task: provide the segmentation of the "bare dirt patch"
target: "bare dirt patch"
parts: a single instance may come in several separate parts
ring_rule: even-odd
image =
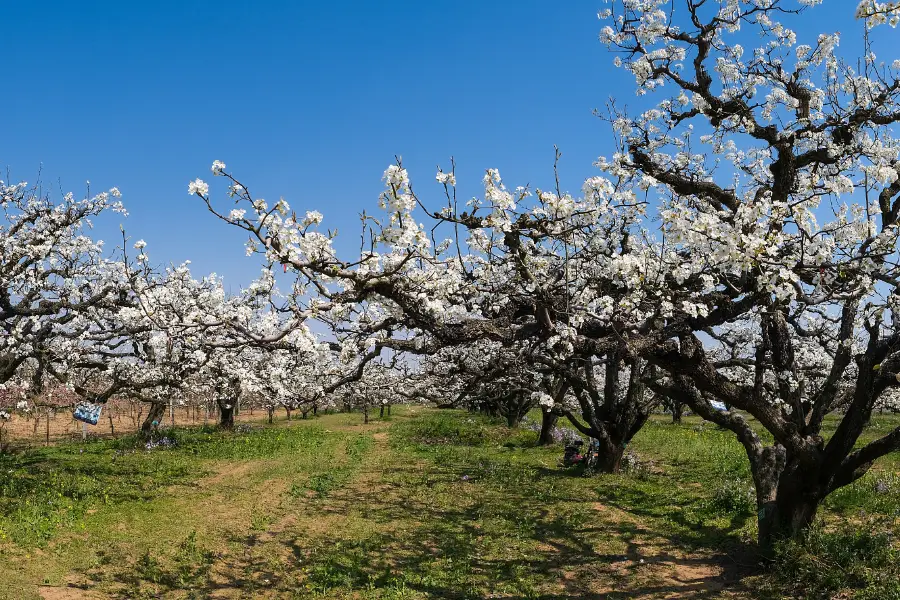
[[[37,588],[42,600],[106,600],[110,597],[97,592],[84,590],[76,587],[71,587],[67,586],[63,587],[45,586]]]
[[[213,475],[200,479],[195,484],[201,488],[209,488],[214,487],[230,479],[238,480],[254,468],[257,461],[241,461],[239,462],[230,462],[217,467],[217,473]]]

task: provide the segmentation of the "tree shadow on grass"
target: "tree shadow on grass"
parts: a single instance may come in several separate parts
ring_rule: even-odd
[[[503,457],[468,455],[463,462],[395,459],[373,480],[351,482],[323,499],[296,497],[288,507],[300,517],[294,526],[252,532],[228,540],[243,551],[215,559],[211,577],[197,584],[202,595],[233,589],[253,594],[264,589],[301,597],[315,593],[327,597],[365,593],[367,598],[402,597],[406,592],[432,598],[463,599],[496,596],[526,599],[717,598],[725,591],[745,591],[742,579],[757,572],[751,546],[739,543],[733,534],[746,524],[747,515],[733,515],[728,524],[696,522],[664,492],[664,482],[630,480],[626,477],[585,479],[570,473],[505,461]],[[135,586],[134,574],[118,575],[120,583]]]
[[[299,538],[290,543],[298,565],[313,565],[307,573],[315,589],[388,589],[401,586],[435,598],[483,598],[489,591],[513,598],[637,598],[680,593],[682,597],[709,598],[740,581],[746,570],[721,555],[691,555],[679,547],[680,540],[627,523],[600,522],[595,527],[573,527],[563,518],[554,518],[548,510],[519,504],[519,511],[538,510],[535,527],[516,542],[512,552],[502,552],[503,536],[490,541],[482,503],[476,502],[464,509],[429,510],[419,505],[408,516],[395,508],[391,512],[399,519],[416,516],[422,525],[401,534],[389,531],[327,549]],[[652,538],[653,548],[647,548],[647,538]]]
[[[431,464],[425,477],[431,481],[430,488],[459,498],[458,506],[402,494],[406,487],[398,484],[369,495],[335,498],[328,510],[348,515],[359,502],[366,503],[373,524],[416,523],[412,528],[389,527],[358,539],[343,539],[333,547],[301,536],[288,541],[297,565],[304,565],[307,579],[317,591],[406,588],[434,598],[478,598],[494,592],[510,598],[647,598],[671,596],[698,598],[716,598],[724,589],[741,590],[741,579],[758,571],[750,551],[728,534],[744,526],[745,516],[735,517],[727,527],[690,523],[678,510],[669,514],[666,501],[644,491],[637,509],[627,508],[610,494],[594,496],[628,518],[588,510],[578,494],[549,503],[536,499],[545,475],[539,474],[517,490],[503,486],[505,478],[501,468],[479,480],[462,481],[459,473],[477,472],[473,465]],[[400,468],[389,475],[413,476],[423,474]],[[665,528],[665,518],[673,520],[679,527]],[[491,489],[499,480],[501,489]]]

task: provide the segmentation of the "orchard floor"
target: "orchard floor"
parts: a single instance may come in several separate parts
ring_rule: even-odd
[[[536,599],[765,598],[796,597],[797,589],[760,569],[755,547],[755,519],[742,450],[728,433],[690,419],[679,427],[657,420],[648,424],[632,445],[640,461],[622,475],[589,477],[557,465],[562,448],[534,448],[535,433],[524,429],[513,431],[461,412],[400,408],[391,418],[361,425],[361,414],[335,414],[229,434],[200,429],[174,430],[175,446],[147,449],[125,439],[58,445],[0,457],[0,599],[348,598],[361,599],[482,598]],[[900,461],[895,453],[864,479],[832,497],[821,515],[825,529],[848,522],[859,528],[897,529],[900,503]],[[900,422],[896,417],[880,417],[868,435],[875,436]],[[855,590],[843,590],[835,597],[852,598]]]

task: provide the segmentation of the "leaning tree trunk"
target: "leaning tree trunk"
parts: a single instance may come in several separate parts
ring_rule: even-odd
[[[551,411],[543,410],[541,428],[537,444],[540,446],[552,445],[553,443],[552,433],[558,420],[559,416]]]
[[[804,457],[792,452],[779,442],[766,446],[759,436],[740,414],[714,409],[708,398],[704,397],[685,376],[675,376],[676,388],[667,392],[680,394],[693,411],[702,417],[734,432],[746,451],[755,488],[756,496],[759,547],[764,555],[771,556],[778,541],[798,538],[807,530],[814,520],[820,503],[828,494],[827,486],[835,484],[832,480],[835,466],[831,465],[811,448]],[[663,390],[658,384],[655,389]]]
[[[166,403],[157,403],[155,402],[151,404],[150,409],[143,422],[140,430],[142,435],[147,435],[160,424],[165,413],[166,407]]]

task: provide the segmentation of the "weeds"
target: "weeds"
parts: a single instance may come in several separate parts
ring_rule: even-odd
[[[895,535],[884,522],[874,521],[862,527],[845,524],[833,531],[827,531],[821,525],[811,528],[804,540],[784,543],[778,549],[774,566],[775,575],[799,597],[815,600],[839,597],[858,600],[900,600],[900,553]]]
[[[208,583],[210,572],[216,558],[215,554],[198,544],[196,531],[192,531],[178,546],[174,554],[157,557],[146,551],[135,564],[133,574],[129,582],[129,593],[139,597],[158,592],[162,589],[196,591]],[[154,589],[146,589],[148,583],[153,585]]]
[[[707,505],[711,510],[726,514],[739,514],[750,515],[754,513],[756,505],[755,491],[750,482],[740,479],[730,479],[721,483],[715,490]]]
[[[316,493],[319,498],[324,498],[332,491],[340,487],[348,477],[350,471],[344,470],[334,470],[322,473],[312,475],[309,479],[307,486],[308,489]]]

